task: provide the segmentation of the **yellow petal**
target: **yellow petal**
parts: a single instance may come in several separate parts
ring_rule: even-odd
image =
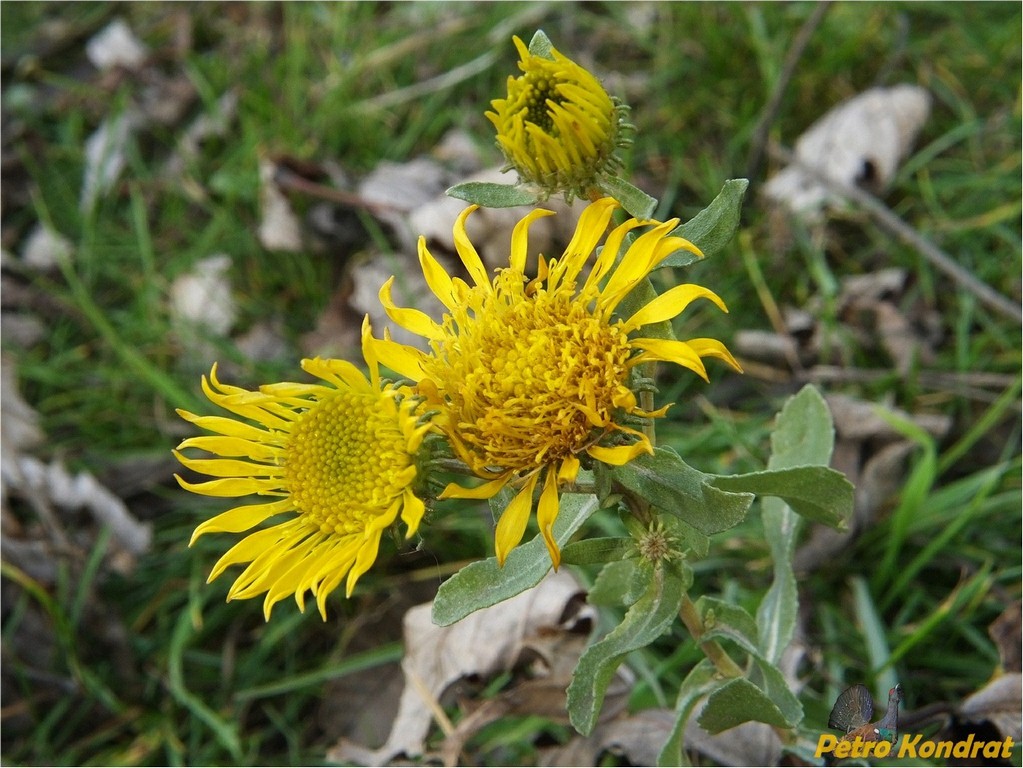
[[[279,479],[270,479],[258,480],[250,477],[222,479],[198,483],[190,483],[175,475],[176,480],[183,489],[202,495],[217,497],[238,497],[253,494],[271,494],[276,491],[280,491],[281,483]]]
[[[644,224],[643,220],[631,219],[617,227],[609,234],[601,251],[584,285],[583,293],[587,292],[598,284],[610,270],[614,264],[625,237],[632,230]]]
[[[219,514],[197,526],[189,542],[190,548],[199,537],[205,534],[222,532],[237,533],[251,529],[274,515],[295,510],[291,497],[272,502],[237,507]]]
[[[560,565],[560,550],[554,538],[553,531],[553,526],[559,511],[559,504],[557,474],[553,467],[548,469],[546,478],[537,509],[537,520],[539,528],[549,552],[554,569],[558,569]]]
[[[706,370],[698,354],[684,341],[640,338],[630,340],[630,346],[647,351],[629,360],[630,366],[649,361],[656,360],[672,362],[687,368],[693,371],[706,381],[708,381]]]
[[[693,301],[698,298],[707,298],[717,305],[721,310],[727,312],[724,302],[713,292],[706,288],[693,284],[682,284],[674,287],[653,299],[626,321],[623,330],[627,333],[646,325],[663,321],[676,317]]]
[[[350,388],[363,392],[372,391],[369,382],[363,372],[349,361],[340,359],[318,358],[304,359],[300,362],[302,369],[308,373],[331,383],[338,389]]]
[[[557,274],[552,275],[550,286],[552,291],[562,280],[574,281],[585,263],[603,236],[614,211],[618,206],[617,201],[609,196],[598,200],[586,207],[580,216],[570,243],[566,247],[558,265]]]
[[[512,232],[510,255],[510,268],[514,271],[521,273],[525,272],[528,255],[528,226],[537,219],[546,216],[554,215],[553,211],[542,209],[534,209],[516,224]]]
[[[475,488],[465,488],[455,483],[450,483],[442,492],[438,498],[442,499],[455,498],[488,499],[496,495],[511,477],[512,472],[506,472],[495,479]]]
[[[707,338],[699,338],[695,339],[691,339],[686,342],[700,357],[715,357],[724,361],[739,373],[743,373],[743,369],[723,344],[718,340]]]
[[[388,317],[404,329],[428,339],[438,339],[443,337],[444,333],[443,328],[425,313],[417,309],[397,307],[392,300],[391,290],[395,277],[391,276],[381,287],[379,293],[379,298]]]
[[[674,224],[673,220],[658,225],[637,238],[629,248],[601,293],[600,307],[608,311],[613,310],[618,304],[639,282],[647,277],[653,267],[658,244],[666,232],[670,230]]]
[[[409,488],[405,488],[403,492],[403,506],[401,517],[407,528],[406,539],[411,538],[416,532],[425,512],[425,503],[415,495]]]
[[[183,465],[195,471],[215,477],[228,478],[240,478],[281,477],[284,473],[284,468],[276,465],[261,464],[233,459],[191,459],[175,450],[174,455]]]
[[[495,546],[498,562],[502,567],[511,550],[520,543],[527,526],[532,506],[532,498],[539,476],[539,472],[534,472],[524,486],[508,505],[500,517],[495,533]]]
[[[558,472],[558,478],[559,482],[571,483],[576,480],[581,465],[579,459],[575,456],[570,456],[563,460]]]
[[[664,259],[680,250],[686,250],[702,259],[704,256],[703,252],[694,244],[684,238],[678,237],[666,237],[656,247],[653,260],[651,265],[651,269],[656,268]],[[673,229],[678,220],[676,219],[671,222]]]
[[[606,464],[617,466],[623,465],[643,454],[652,454],[653,450],[648,440],[634,443],[629,445],[612,447],[592,446],[587,449],[587,453],[594,458]]]
[[[406,345],[400,344],[389,339],[379,339],[373,338],[367,342],[380,362],[401,376],[417,382],[425,375],[421,363],[426,357],[422,351]]]
[[[418,252],[420,264],[426,281],[433,292],[445,307],[450,311],[454,311],[457,304],[453,291],[451,277],[429,251],[426,246],[425,236],[420,236],[418,242]]]
[[[346,587],[346,597],[350,598],[358,580],[372,565],[375,561],[378,553],[381,535],[381,531],[376,531],[365,540],[359,548],[356,560],[347,574]]]
[[[244,457],[255,460],[274,461],[281,455],[281,448],[275,445],[258,442],[237,437],[219,436],[196,436],[184,440],[176,447],[179,451],[188,448],[197,448],[224,457]]]
[[[490,282],[487,275],[486,269],[475,248],[469,239],[465,229],[465,222],[468,216],[480,206],[471,205],[458,216],[453,231],[455,248],[458,254],[474,282],[478,286],[489,286]]]
[[[217,416],[199,416],[182,409],[175,410],[182,418],[200,428],[223,435],[239,438],[258,443],[281,444],[285,438],[283,434],[260,429],[232,418]]]

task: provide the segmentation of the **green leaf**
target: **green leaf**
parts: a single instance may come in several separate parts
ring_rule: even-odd
[[[711,694],[698,720],[700,726],[713,735],[751,720],[764,722],[777,727],[787,728],[793,726],[773,701],[755,684],[744,678],[733,678]]]
[[[625,487],[651,502],[655,507],[677,517],[707,536],[733,527],[743,520],[753,499],[753,494],[744,492],[735,493],[714,487],[708,482],[716,478],[688,466],[671,447],[657,447],[653,455],[645,455],[612,470],[615,480]]]
[[[528,46],[529,53],[536,56],[553,60],[552,50],[554,46],[550,40],[542,30],[537,30],[534,34]]]
[[[768,463],[769,470],[810,465],[827,465],[830,460],[834,443],[834,429],[831,414],[826,402],[818,390],[809,384],[787,401],[778,415],[771,438],[772,455]]]
[[[628,610],[622,622],[605,637],[588,648],[580,659],[567,692],[567,706],[572,724],[581,734],[589,734],[596,722],[607,689],[617,668],[628,654],[651,643],[668,630],[677,619],[685,589],[681,575],[669,566],[648,569],[650,580],[645,593]]]
[[[626,607],[633,604],[642,594],[643,589],[647,585],[638,578],[641,570],[636,559],[626,559],[607,563],[600,571],[587,597],[587,601],[592,604],[613,607],[621,606]]]
[[[675,704],[675,721],[671,731],[657,759],[657,766],[668,766],[689,765],[688,759],[683,747],[685,726],[693,709],[701,698],[720,684],[716,670],[710,660],[704,659],[693,668],[681,684]]]
[[[535,190],[522,185],[506,185],[488,182],[464,182],[451,187],[446,191],[446,195],[474,204],[490,208],[503,208],[535,204],[541,200],[541,195]]]
[[[724,249],[734,235],[738,227],[742,203],[749,183],[747,179],[733,179],[726,182],[717,196],[708,207],[704,209],[692,219],[673,230],[671,235],[685,238],[699,247],[705,257],[709,257]],[[679,251],[662,262],[660,266],[685,267],[697,261],[701,258],[687,251]]]
[[[792,638],[796,624],[798,608],[798,591],[791,565],[799,520],[791,507],[776,496],[763,500],[762,521],[774,564],[774,579],[758,608],[757,616],[761,651],[768,661],[776,664]],[[834,429],[830,412],[824,399],[815,388],[807,386],[787,402],[778,416],[772,436],[772,454],[768,464],[769,471],[784,471],[790,468],[814,464],[825,465],[830,461],[834,440]],[[836,509],[845,521],[851,511],[851,489],[839,493],[849,499],[849,509]]]
[[[540,582],[551,567],[550,557],[542,537],[538,535],[530,541],[513,549],[502,569],[494,557],[468,565],[442,584],[434,601],[432,617],[436,625],[447,626],[482,608],[489,607],[531,588]],[[560,501],[560,509],[553,528],[554,537],[559,546],[565,545],[578,529],[598,508],[597,499],[589,494],[562,494]]]
[[[701,641],[722,638],[726,638],[735,642],[746,651],[754,655],[758,654],[758,636],[756,622],[744,608],[704,595],[695,603],[701,615],[706,631],[701,637]]]
[[[562,550],[562,562],[567,564],[582,565],[588,565],[598,563],[608,563],[621,560],[631,554],[636,555],[634,541],[629,537],[603,537],[601,538],[591,538],[569,543]]]
[[[631,216],[638,219],[648,219],[652,217],[656,208],[657,200],[618,176],[605,176],[599,180],[598,185],[601,190],[618,201]]]
[[[853,486],[843,474],[825,466],[801,466],[775,470],[768,470],[740,475],[716,476],[711,481],[715,487],[728,491],[752,493],[761,496],[773,496],[783,499],[795,512],[808,519],[842,529],[852,512],[853,498]]]

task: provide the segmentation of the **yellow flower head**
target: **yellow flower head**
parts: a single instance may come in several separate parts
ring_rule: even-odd
[[[492,100],[493,111],[484,113],[497,129],[497,140],[510,166],[516,169],[522,181],[538,185],[547,195],[564,191],[569,201],[574,196],[586,196],[600,174],[620,168],[620,161],[614,153],[616,148],[627,144],[621,137],[625,108],[616,104],[593,75],[554,49],[550,48],[551,58],[531,54],[521,39],[515,36],[514,41],[520,55],[519,67],[524,74],[518,77],[508,77],[508,98]]]
[[[693,244],[669,234],[678,220],[660,224],[632,219],[613,229],[587,275],[582,270],[605,232],[617,203],[606,197],[585,208],[572,239],[560,259],[539,259],[538,276],[532,280],[525,274],[529,223],[552,212],[535,209],[517,224],[512,235],[509,266],[498,271],[492,282],[466,233],[465,222],[475,205],[460,215],[453,230],[456,249],[474,285],[448,275],[419,239],[419,257],[428,284],[448,310],[440,325],[418,310],[395,307],[391,297],[392,278],[382,287],[380,297],[392,321],[430,340],[432,355],[386,339],[373,341],[381,362],[418,383],[420,393],[442,411],[438,421],[459,457],[489,483],[472,490],[449,484],[441,497],[489,498],[509,482],[522,486],[501,517],[496,530],[496,552],[501,563],[521,540],[529,519],[535,489],[542,487],[536,516],[555,567],[561,558],[551,530],[558,511],[558,483],[574,481],[583,455],[617,466],[653,449],[646,435],[624,424],[627,416],[661,417],[667,408],[654,412],[641,411],[629,386],[630,369],[645,361],[671,361],[707,378],[701,357],[717,357],[742,370],[721,342],[704,338],[680,341],[642,337],[642,327],[675,317],[697,298],[706,298],[727,312],[721,298],[699,285],[676,285],[625,319],[614,315],[621,300],[669,255],[681,249],[700,254]],[[618,263],[615,259],[628,233],[650,223],[656,225],[636,238]]]
[[[177,477],[179,484],[189,491],[214,497],[271,496],[272,501],[235,507],[197,526],[190,544],[207,532],[247,532],[275,515],[286,514],[291,517],[246,536],[221,557],[208,577],[211,582],[230,565],[248,563],[229,591],[228,600],[248,598],[265,593],[264,612],[268,621],[274,604],[291,593],[302,610],[307,589],[316,599],[321,615],[326,619],[326,597],[347,574],[346,594],[350,596],[359,577],[368,570],[376,558],[382,532],[400,515],[410,537],[417,529],[426,507],[410,488],[417,475],[415,454],[431,425],[418,417],[419,399],[404,397],[393,385],[381,383],[367,322],[363,327],[363,347],[370,371],[370,380],[353,364],[342,360],[304,359],[301,367],[324,383],[277,383],[251,391],[219,382],[215,364],[203,388],[209,400],[242,418],[196,415],[179,409],[181,417],[215,435],[187,438],[174,453],[184,466],[219,479],[193,484]],[[222,458],[188,458],[179,452],[190,448],[201,449]]]

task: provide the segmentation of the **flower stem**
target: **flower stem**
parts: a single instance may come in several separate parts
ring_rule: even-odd
[[[697,644],[722,676],[729,677],[741,677],[745,675],[742,669],[715,640],[700,641],[705,632],[706,628],[698,611],[688,595],[684,593],[680,610],[680,617]]]

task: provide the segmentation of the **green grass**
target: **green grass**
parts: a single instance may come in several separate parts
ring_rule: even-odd
[[[118,5],[167,71],[182,72],[198,92],[197,115],[233,87],[240,96],[238,115],[228,135],[207,142],[179,179],[160,176],[179,127],[157,129],[133,145],[120,183],[87,215],[78,209],[85,141],[101,120],[123,108],[135,87],[129,78],[116,87],[81,74],[82,41],[32,60],[34,42],[45,20],[59,19],[88,34],[116,13],[108,4],[2,4],[6,165],[3,247],[15,253],[35,221],[45,221],[74,243],[74,257],[52,274],[17,271],[46,327],[45,337],[24,350],[7,344],[23,395],[38,410],[47,439],[40,455],[104,476],[144,457],[163,456],[187,432],[173,408],[205,410],[197,377],[213,361],[193,359],[169,321],[168,290],[173,279],[213,252],[229,253],[242,330],[270,317],[280,320],[294,360],[253,363],[226,341],[218,351],[244,385],[296,377],[299,341],[327,306],[339,254],[266,252],[258,245],[258,158],[278,154],[315,162],[337,160],[352,177],[430,151],[451,127],[464,127],[498,161],[482,111],[516,69],[511,36],[543,27],[559,49],[624,87],[638,133],[629,155],[634,180],[662,201],[658,216],[690,218],[745,167],[755,126],[810,4],[656,4],[648,28],[629,4],[440,4]],[[258,601],[225,604],[226,580],[204,585],[226,537],[207,537],[187,550],[191,529],[223,506],[187,495],[161,470],[127,500],[136,515],[154,525],[154,547],[125,575],[110,567],[112,541],[106,533],[56,560],[54,584],[4,563],[4,761],[10,764],[94,765],[319,764],[335,739],[321,726],[325,684],[399,659],[400,622],[368,623],[399,589],[425,600],[451,564],[482,557],[489,544],[488,515],[437,515],[420,551],[393,557],[389,543],[351,601],[332,598],[327,623],[284,602],[265,625]],[[929,372],[1005,374],[1008,384],[975,397],[896,376],[824,388],[907,410],[949,414],[953,433],[940,443],[921,434],[902,488],[882,519],[825,568],[800,581],[810,659],[803,671],[807,732],[820,732],[836,694],[847,684],[902,681],[910,709],[938,701],[957,702],[986,684],[998,661],[986,627],[1020,592],[1019,326],[979,304],[861,212],[844,216],[823,249],[809,236],[778,242],[761,199],[752,194],[744,210],[742,231],[725,253],[674,276],[712,287],[732,308],[729,316],[691,310],[679,327],[683,335],[728,338],[739,328],[770,328],[764,300],[801,307],[815,294],[831,299],[840,278],[895,265],[910,272],[911,296],[940,312],[942,338]],[[932,115],[884,201],[903,219],[991,286],[1018,301],[1020,272],[1020,7],[1009,3],[839,3],[830,8],[796,69],[769,135],[787,146],[828,107],[875,84],[919,83],[933,94]],[[739,381],[716,365],[710,387],[686,377],[661,380],[662,399],[679,403],[658,434],[703,471],[747,471],[764,465],[771,418],[791,389],[749,376]],[[724,595],[753,611],[771,576],[756,514],[745,525],[714,541],[709,556],[697,565],[693,594]],[[699,656],[681,628],[632,661],[640,673],[632,706],[671,705],[678,684]],[[536,761],[535,753],[520,746],[541,731],[563,739],[560,727],[525,717],[490,726],[469,744],[479,762]],[[403,98],[403,90],[490,53],[494,62],[480,74],[419,98]],[[194,42],[182,57],[174,53],[174,13],[188,15]],[[890,369],[883,353],[857,348],[851,365]],[[9,510],[21,525],[39,530],[28,503],[12,499]],[[839,320],[827,307],[819,320],[836,333]]]

